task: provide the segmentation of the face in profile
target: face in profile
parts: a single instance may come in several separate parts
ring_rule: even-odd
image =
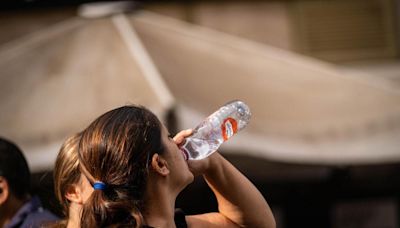
[[[173,181],[175,182],[176,186],[180,186],[183,189],[194,180],[194,176],[190,171],[184,155],[182,151],[181,151],[176,143],[173,139],[164,125],[162,125],[161,130],[161,139],[165,149],[164,153],[161,155],[168,161],[169,167]]]

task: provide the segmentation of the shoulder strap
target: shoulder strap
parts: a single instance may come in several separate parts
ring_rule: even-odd
[[[185,217],[186,216],[183,210],[181,209],[175,209],[175,214],[174,218],[175,222],[177,228],[187,228],[187,225]]]

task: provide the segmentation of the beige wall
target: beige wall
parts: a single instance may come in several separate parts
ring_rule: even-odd
[[[218,30],[241,36],[246,38],[286,49],[291,49],[290,34],[290,23],[287,9],[284,3],[276,2],[271,3],[259,2],[254,2],[250,4],[246,2],[238,2],[234,3],[215,4],[205,3],[199,4],[198,8],[194,11],[194,21],[201,25],[217,29]]]
[[[354,0],[350,1],[342,0],[323,0],[315,1],[298,0],[294,1],[274,1],[270,2],[258,1],[191,1],[191,3],[157,3],[157,5],[149,5],[148,9],[152,11],[214,29],[280,48],[293,51],[321,59],[334,62],[341,62],[368,59],[375,59],[398,58],[399,54],[396,20],[398,12],[394,11],[395,0]]]
[[[244,2],[236,1],[234,2],[220,2],[216,3],[210,2],[201,2],[189,5],[177,4],[160,4],[147,6],[149,10],[169,16],[188,21],[204,26],[260,42],[285,49],[292,49],[290,38],[291,34],[290,23],[288,11],[285,3],[279,2]]]

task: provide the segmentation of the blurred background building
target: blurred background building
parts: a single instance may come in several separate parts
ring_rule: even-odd
[[[25,152],[34,175],[34,188],[46,201],[49,208],[59,211],[52,195],[51,172],[56,155],[63,140],[70,135],[81,130],[100,114],[117,106],[132,103],[143,104],[152,110],[165,122],[172,132],[191,127],[229,100],[242,99],[248,103],[254,114],[250,126],[221,147],[221,152],[254,182],[270,203],[280,228],[303,227],[331,227],[390,228],[399,227],[400,161],[400,68],[399,49],[400,3],[396,0],[304,0],[278,1],[155,1],[121,2],[55,1],[37,0],[33,1],[4,1],[0,14],[0,135],[16,142]],[[216,209],[215,200],[202,180],[198,180],[184,191],[176,204],[188,213],[200,213]]]

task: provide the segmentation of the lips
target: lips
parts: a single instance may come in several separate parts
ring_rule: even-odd
[[[188,153],[182,148],[180,148],[180,152],[181,151],[183,156],[186,162],[188,159]]]

